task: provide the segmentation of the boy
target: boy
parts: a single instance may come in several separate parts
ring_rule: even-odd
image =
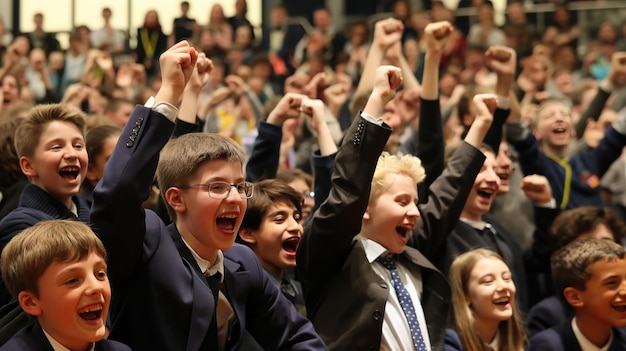
[[[41,222],[25,230],[9,242],[2,254],[0,262],[4,282],[13,296],[17,298],[24,311],[37,319],[37,323],[21,330],[2,346],[0,350],[58,350],[62,349],[75,350],[131,350],[127,346],[117,342],[104,339],[106,335],[106,322],[111,293],[107,274],[106,251],[102,243],[87,225],[79,222],[67,220],[55,220]]]
[[[612,241],[593,238],[586,238],[574,241],[554,253],[551,259],[552,271],[555,287],[575,312],[575,316],[570,322],[542,331],[530,339],[528,349],[533,351],[582,350],[600,349],[605,350],[626,350],[626,337],[617,328],[626,327],[626,312],[624,312],[626,303],[626,252],[624,247]]]
[[[257,256],[262,266],[282,292],[296,307],[301,314],[306,315],[302,290],[299,282],[290,278],[287,271],[296,268],[296,251],[303,232],[302,219],[302,195],[289,185],[280,180],[270,179],[255,183],[253,196],[249,199],[247,209],[239,231],[239,238],[251,248]]]
[[[580,152],[572,156],[567,155],[574,129],[570,106],[562,99],[548,99],[540,105],[532,122],[532,131],[520,120],[508,120],[507,125],[507,139],[518,151],[521,166],[525,175],[538,174],[545,175],[548,179],[558,207],[562,209],[576,208],[582,206],[602,206],[603,202],[600,193],[600,179],[606,172],[612,163],[621,155],[623,147],[626,146],[626,111],[620,111],[618,120],[606,130],[604,137],[595,148]],[[616,88],[624,85],[620,78],[626,71],[626,53],[618,52],[613,55],[610,76],[613,83],[603,81],[602,85],[610,84]]]
[[[309,322],[300,315],[265,273],[253,252],[247,247],[233,243],[246,210],[247,200],[252,194],[253,186],[244,181],[243,165],[245,158],[243,151],[233,140],[216,134],[190,133],[173,140],[162,150],[172,132],[177,111],[175,107],[195,66],[210,66],[210,60],[197,60],[197,52],[184,41],[173,46],[160,57],[163,82],[154,100],[154,108],[136,107],[106,167],[103,178],[94,191],[91,223],[106,247],[110,257],[109,269],[112,287],[116,294],[111,305],[111,338],[126,343],[134,350],[221,350],[248,349],[249,344],[256,342],[265,350],[326,350],[325,346]],[[148,196],[156,169],[157,180],[173,224],[166,227],[154,212],[144,209],[141,204]]]
[[[72,219],[87,223],[89,219],[89,209],[86,203],[77,196],[87,171],[88,157],[85,145],[85,122],[83,113],[60,104],[54,105],[42,105],[34,107],[15,133],[15,146],[22,172],[29,178],[30,184],[26,185],[20,197],[18,208],[11,212],[0,221],[0,251],[18,233],[42,220],[63,219]],[[0,284],[0,306],[5,304],[11,299],[7,290]]]

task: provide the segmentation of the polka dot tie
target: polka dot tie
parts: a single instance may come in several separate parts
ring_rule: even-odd
[[[417,351],[427,351],[414,307],[412,300],[407,290],[402,282],[392,257],[389,256],[385,257],[379,257],[378,260],[384,267],[390,271],[392,283],[395,290],[401,306],[407,320],[411,333],[414,345]]]

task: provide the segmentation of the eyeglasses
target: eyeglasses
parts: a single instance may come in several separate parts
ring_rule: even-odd
[[[306,191],[302,193],[302,195],[304,199],[311,198],[315,198],[315,192],[306,192]]]
[[[249,182],[242,182],[234,184],[226,182],[220,181],[216,181],[205,184],[194,184],[182,186],[174,186],[177,188],[183,189],[187,189],[193,187],[207,187],[208,194],[211,198],[220,199],[225,199],[230,195],[231,187],[234,187],[237,191],[242,199],[247,199],[253,197],[253,191],[254,187],[253,183]]]

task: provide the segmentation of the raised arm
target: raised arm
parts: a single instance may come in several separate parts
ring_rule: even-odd
[[[183,91],[181,104],[173,135],[177,137],[187,133],[201,131],[198,121],[198,105],[199,97],[204,87],[208,82],[209,75],[213,67],[211,60],[207,59],[204,53],[200,53],[195,67],[187,85]]]
[[[377,69],[373,91],[367,102],[362,116],[357,116],[348,130],[335,159],[335,168],[332,178],[332,187],[328,198],[315,213],[311,222],[306,228],[298,249],[297,258],[297,267],[307,301],[307,311],[314,316],[326,285],[332,281],[334,275],[340,270],[350,251],[353,239],[360,231],[362,220],[369,198],[371,180],[380,154],[391,132],[390,128],[377,119],[382,115],[385,106],[392,98],[401,83],[400,69],[392,66],[382,66]]]
[[[250,181],[256,181],[264,179],[275,178],[279,165],[281,141],[283,136],[282,127],[287,120],[299,118],[301,103],[306,96],[294,93],[287,93],[279,102],[269,115],[266,121],[260,121],[258,125],[258,135],[254,143],[253,148],[246,166],[246,178]]]
[[[511,104],[510,99],[513,98],[511,92],[517,63],[516,52],[511,48],[503,46],[493,46],[488,49],[485,54],[487,64],[496,74],[497,78],[496,82],[495,93],[498,97],[498,106],[494,113],[494,119],[491,127],[484,140],[494,151],[497,155],[503,136],[503,127],[511,111]]]
[[[456,224],[459,218],[475,179],[483,164],[485,157],[479,148],[493,120],[493,113],[497,104],[497,97],[493,94],[480,94],[475,96],[473,101],[477,111],[476,116],[465,138],[448,162],[443,172],[433,183],[429,188],[428,198],[425,204],[419,206],[421,216],[413,231],[409,244],[418,249],[431,260],[436,262],[445,244],[446,239]]]
[[[161,55],[160,60],[163,82],[155,98],[153,108],[137,106],[121,135],[112,155],[108,162],[102,179],[94,191],[94,199],[90,219],[91,225],[103,242],[109,256],[109,271],[112,285],[123,290],[136,265],[142,257],[146,230],[144,219],[147,215],[142,204],[149,196],[161,149],[169,139],[174,126],[173,121],[178,111],[174,106],[178,101],[197,61],[197,53],[185,40],[172,47]]]

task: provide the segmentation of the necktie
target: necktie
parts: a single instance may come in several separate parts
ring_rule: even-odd
[[[288,298],[288,300],[295,304],[296,296],[296,291],[295,289],[289,280],[285,278],[284,277],[281,281],[280,287],[283,294],[284,296]]]
[[[210,325],[209,331],[206,337],[205,342],[209,345],[211,349],[218,350],[218,336],[217,313],[217,308],[212,321]],[[206,276],[206,279],[211,289],[215,303],[216,308],[217,307],[219,290],[221,274],[217,273],[211,276]]]
[[[384,267],[390,271],[392,283],[404,314],[409,325],[414,345],[417,351],[427,351],[426,345],[425,345],[415,310],[412,300],[407,290],[401,280],[393,259],[389,257],[380,257],[378,260]]]

